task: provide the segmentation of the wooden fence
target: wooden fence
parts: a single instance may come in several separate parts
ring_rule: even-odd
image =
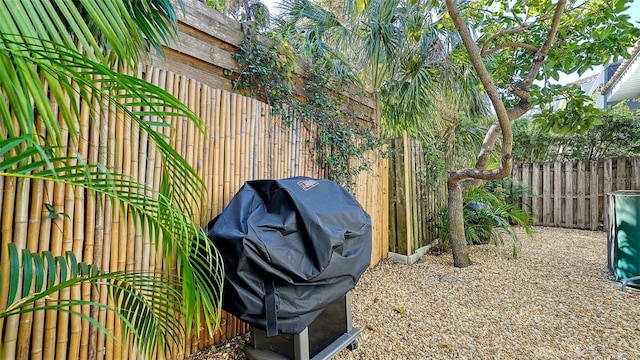
[[[534,224],[538,225],[597,230],[604,228],[606,209],[606,194],[616,190],[640,190],[640,158],[631,158],[603,159],[586,162],[582,161],[568,162],[521,164],[514,165],[512,175],[513,179],[517,180],[530,189],[530,195],[525,195],[518,199],[521,208],[528,211],[532,214]]]
[[[237,49],[243,36],[240,26],[194,0],[184,0],[187,15],[180,20],[180,43],[174,44],[165,60],[153,56],[153,64],[142,65],[136,70],[138,76],[172,93],[200,116],[206,128],[203,134],[181,118],[166,119],[173,127],[171,145],[192,164],[207,186],[206,201],[198,206],[199,221],[202,226],[219,213],[246,180],[298,176],[321,177],[325,175],[316,162],[313,148],[315,129],[298,121],[285,125],[280,117],[272,115],[269,106],[254,99],[233,93],[222,82],[231,83],[220,69],[233,66],[229,53]],[[58,255],[65,251],[73,251],[79,260],[97,264],[105,271],[128,270],[171,270],[140,230],[133,227],[134,219],[129,212],[91,193],[64,185],[0,177],[0,208],[2,232],[2,259],[6,258],[6,248],[9,241],[34,252],[49,250]],[[2,339],[5,355],[19,359],[136,359],[135,351],[108,338],[82,319],[63,313],[40,311],[6,319]],[[113,109],[103,108],[99,119],[78,118],[82,141],[69,146],[69,154],[78,154],[89,160],[105,159],[105,165],[130,175],[155,188],[160,185],[161,164],[155,150],[138,128]],[[386,256],[388,247],[388,192],[387,163],[377,151],[367,154],[374,168],[360,174],[354,194],[372,218],[374,230],[373,265]],[[229,314],[223,313],[221,330],[212,337],[202,328],[186,339],[186,356],[202,348],[247,331],[247,326]],[[75,288],[60,292],[60,298],[87,299],[105,299],[106,294],[90,287]],[[97,319],[109,330],[118,330],[119,324],[111,313],[85,306],[82,312]],[[376,109],[371,99],[357,98],[357,102],[377,118]],[[50,219],[45,204],[50,204],[70,216]],[[6,275],[9,264],[3,260],[2,269]],[[208,54],[208,59],[198,58],[204,54]],[[96,104],[82,104],[87,108]]]
[[[606,194],[616,190],[640,190],[640,158],[617,158],[584,162],[580,161],[570,162],[519,164],[513,165],[512,178],[529,189],[529,193],[514,200],[519,207],[532,215],[534,225],[551,226],[597,230],[603,229],[606,219]],[[438,227],[440,220],[439,209],[446,205],[446,178],[444,174],[438,179],[429,168],[419,142],[405,135],[401,138],[389,140],[389,251],[395,260],[411,262],[408,257],[416,255],[416,251],[429,245],[438,237]]]
[[[405,257],[409,257],[432,243],[438,236],[437,227],[440,223],[439,209],[447,203],[446,176],[434,177],[433,170],[429,169],[422,147],[418,141],[408,137],[405,132],[403,137],[389,141],[389,176],[390,182],[389,205],[389,252]],[[412,260],[400,260],[410,262]]]

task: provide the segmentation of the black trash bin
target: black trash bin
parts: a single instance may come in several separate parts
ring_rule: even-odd
[[[348,345],[355,346],[358,330],[351,327],[349,292],[370,264],[372,231],[370,217],[347,191],[333,181],[300,177],[281,180],[260,180],[246,182],[224,211],[208,224],[207,233],[224,259],[225,269],[225,282],[223,294],[223,309],[251,325],[251,347],[244,350],[250,358],[258,352],[271,351],[289,359],[327,359]]]

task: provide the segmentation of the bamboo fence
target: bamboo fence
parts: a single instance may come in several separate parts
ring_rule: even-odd
[[[517,203],[521,209],[528,211],[532,216],[534,225],[538,225],[597,230],[602,230],[606,220],[607,199],[606,194],[618,190],[640,190],[640,157],[632,158],[611,158],[588,161],[575,161],[548,163],[518,164],[513,166],[512,178],[520,182],[529,189],[530,193],[516,199]]]
[[[176,117],[164,118],[172,126],[158,129],[171,139],[171,144],[195,169],[206,185],[206,196],[202,204],[193,204],[202,227],[218,214],[246,180],[297,176],[326,177],[326,169],[321,169],[315,158],[313,146],[316,133],[314,126],[296,119],[287,124],[278,116],[273,115],[269,106],[254,99],[234,93],[227,71],[238,67],[230,55],[237,51],[245,35],[240,24],[228,19],[196,0],[184,0],[184,13],[180,13],[178,41],[168,45],[164,58],[150,53],[150,62],[129,71],[176,96],[203,120],[205,131],[200,133],[192,123]],[[71,250],[80,261],[95,264],[104,271],[128,270],[175,271],[175,264],[166,261],[128,209],[99,195],[69,186],[0,176],[0,223],[2,234],[0,252],[3,285],[8,283],[8,262],[7,243],[14,242],[18,248],[38,252],[48,250],[56,256]],[[86,321],[63,312],[40,311],[0,320],[0,330],[4,359],[138,359],[130,342],[110,339]],[[147,135],[116,109],[93,99],[90,104],[74,99],[83,105],[76,125],[80,132],[78,139],[72,141],[67,130],[63,133],[69,156],[81,155],[90,164],[99,163],[130,176],[153,189],[159,189],[163,170],[160,155]],[[387,161],[375,150],[366,155],[373,168],[358,175],[353,193],[372,218],[374,233],[372,264],[387,256],[389,214],[388,209],[389,185]],[[229,314],[223,313],[220,330],[212,335],[199,328],[186,339],[185,352],[176,358],[185,357],[198,350],[247,331],[247,326]],[[351,89],[341,89],[349,99],[349,106],[357,108],[365,117],[377,119],[376,101],[373,97]],[[53,297],[109,302],[106,289],[87,286],[66,289]],[[112,314],[96,307],[84,306],[78,308],[84,315],[96,319],[109,330],[119,332],[120,324]],[[49,218],[48,205],[69,215]],[[0,309],[6,305],[8,290],[4,285],[0,294]],[[46,130],[39,124],[39,135],[46,139]],[[5,136],[6,130],[0,127],[0,135]],[[55,100],[50,98],[52,106],[57,109]],[[305,72],[297,69],[297,76]],[[259,36],[260,41],[270,41]]]
[[[203,226],[220,212],[246,180],[300,176],[321,177],[325,175],[316,162],[313,146],[315,133],[314,127],[294,119],[292,125],[286,125],[280,117],[272,115],[270,107],[254,99],[205,85],[193,79],[151,66],[141,66],[137,71],[138,76],[172,93],[200,116],[205,125],[204,133],[199,132],[192,123],[176,117],[164,119],[173,127],[164,129],[174,148],[189,161],[205,182],[207,189],[205,201],[197,205],[198,222]],[[130,270],[173,271],[172,264],[165,261],[127,208],[79,188],[30,180],[0,177],[0,213],[2,217],[2,273],[5,278],[8,272],[6,245],[10,242],[34,252],[49,250],[56,256],[68,250],[74,252],[78,259],[95,264],[105,271]],[[9,317],[3,324],[2,344],[5,359],[138,359],[129,342],[109,339],[86,321],[63,312],[39,311],[32,314]],[[131,176],[155,189],[159,189],[162,169],[159,155],[145,133],[113,108],[95,102],[90,104],[84,103],[78,125],[82,132],[78,142],[68,141],[68,155],[79,154],[90,162],[99,162],[115,170]],[[386,163],[376,151],[367,155],[373,165],[373,170],[360,174],[354,194],[372,217],[375,235],[372,265],[386,256],[387,192]],[[198,350],[247,331],[247,326],[229,314],[223,313],[220,331],[210,336],[205,329],[198,329],[186,339],[185,352],[177,357],[184,357]],[[85,286],[67,289],[58,295],[62,298],[108,301],[105,290]],[[120,324],[112,314],[100,309],[85,306],[78,309],[86,315],[97,319],[108,329],[118,334]],[[56,210],[70,215],[50,219],[45,204],[52,204]],[[89,117],[90,107],[97,109],[101,116]],[[6,290],[3,286],[2,300],[6,302]]]

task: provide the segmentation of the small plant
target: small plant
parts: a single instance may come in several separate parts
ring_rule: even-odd
[[[528,235],[532,232],[530,215],[517,207],[510,200],[515,193],[521,193],[527,189],[519,185],[514,185],[506,187],[500,182],[490,181],[463,194],[464,209],[463,207],[465,237],[469,245],[491,243],[504,245],[504,234],[512,240],[512,256],[517,257],[518,240],[512,225],[521,226]],[[449,246],[449,226],[446,207],[440,211],[443,220],[440,230],[440,238],[445,248]]]

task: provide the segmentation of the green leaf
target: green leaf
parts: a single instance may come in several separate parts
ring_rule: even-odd
[[[31,252],[26,249],[23,249],[22,253],[23,273],[22,271],[23,279],[23,285],[22,298],[26,297],[30,292],[33,280],[34,271],[33,266],[34,266],[33,259]]]
[[[20,279],[20,265],[17,248],[15,244],[9,242],[8,247],[10,263],[9,286],[7,304],[11,304],[15,301],[18,290],[18,287]]]
[[[130,1],[56,0],[0,2],[0,90],[5,96],[5,101],[0,101],[0,119],[6,138],[0,139],[0,177],[23,177],[81,187],[105,195],[112,201],[119,200],[149,232],[168,258],[178,258],[181,273],[191,273],[187,240],[199,233],[190,204],[202,202],[204,186],[196,171],[173,149],[161,128],[170,126],[161,120],[167,117],[185,117],[202,131],[203,125],[193,111],[167,92],[136,77],[122,74],[114,70],[116,64],[129,64],[132,69],[148,44],[161,51],[163,43],[175,36],[176,14],[171,1],[161,0]],[[63,127],[68,129],[73,143],[81,135],[76,128],[82,102],[90,104],[94,102],[113,105],[128,120],[135,122],[147,134],[159,153],[164,170],[162,190],[153,190],[127,176],[113,173],[100,164],[70,165],[79,160],[57,155],[61,150]],[[182,309],[180,294],[172,295],[170,289],[177,285],[175,280],[153,282],[152,292],[157,291],[159,298],[130,295],[139,300],[131,311],[147,307],[143,314],[154,314],[155,320],[143,329],[129,329],[136,335],[136,346],[150,356],[169,342],[181,343],[183,334],[175,319],[165,320],[167,313],[175,314],[179,320]],[[36,287],[39,292],[28,298],[33,302],[62,288],[87,280],[76,271],[87,271],[96,282],[104,280],[94,266],[76,264],[74,256],[56,257],[48,251],[39,256],[26,257],[25,264],[33,260]],[[192,304],[204,303],[207,326],[219,320],[214,309],[219,309],[218,288],[201,291],[199,285],[210,281],[210,275],[196,274],[190,288],[182,285],[183,291],[191,293]],[[70,216],[50,204],[44,204],[50,219]],[[41,308],[65,310],[64,306],[90,303],[59,300],[58,304]],[[0,317],[34,309],[16,307],[0,313]],[[118,314],[128,326],[134,324],[134,314]],[[92,119],[100,120],[99,109],[89,106]],[[167,303],[167,296],[177,299],[159,307],[145,299]],[[86,320],[105,332],[105,327],[91,319]],[[10,282],[16,292],[11,297],[13,302],[18,291],[16,282]],[[110,311],[120,311],[102,304],[95,305]],[[48,136],[39,136],[42,130],[35,125],[40,123]],[[14,255],[10,268],[16,273]],[[200,317],[191,317],[192,321],[199,325]],[[155,323],[164,329],[154,333]],[[116,277],[122,281],[129,281],[128,276]],[[136,287],[132,285],[123,291],[133,291]],[[27,292],[32,283],[22,289]],[[132,281],[142,281],[135,276]]]
[[[35,292],[40,292],[42,289],[44,284],[45,276],[45,269],[43,261],[43,257],[39,256],[33,256],[35,271]]]
[[[57,269],[56,261],[52,254],[48,251],[43,251],[42,254],[44,261],[47,265],[47,274],[49,274],[48,279],[48,287],[52,288],[55,284],[56,279]]]

